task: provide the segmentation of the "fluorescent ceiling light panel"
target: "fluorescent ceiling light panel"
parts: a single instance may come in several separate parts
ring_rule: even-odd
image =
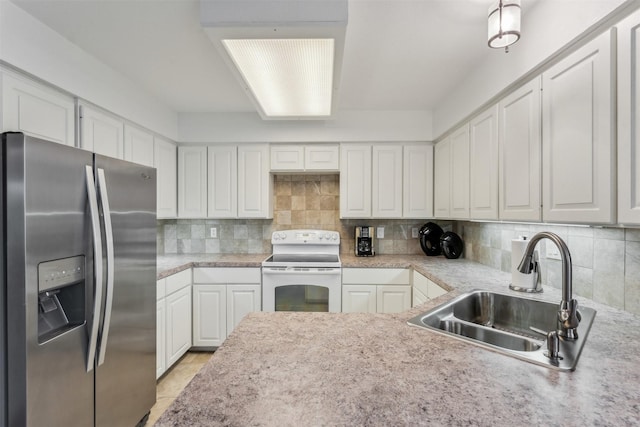
[[[348,13],[348,0],[200,0],[200,20],[202,27],[250,98],[262,118],[271,120],[330,119],[335,112],[336,101],[338,96]]]
[[[284,39],[226,39],[221,41],[251,92],[267,117],[314,117],[331,116],[335,43],[333,38],[319,38],[309,39],[288,38]]]

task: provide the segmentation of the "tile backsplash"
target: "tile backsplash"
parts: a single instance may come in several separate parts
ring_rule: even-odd
[[[604,304],[640,315],[640,229],[544,225],[462,222],[457,222],[454,229],[463,239],[465,243],[464,257],[506,272],[510,272],[511,262],[511,240],[519,236],[531,237],[539,231],[548,231],[558,234],[566,243],[571,254],[574,293]],[[561,287],[562,269],[561,261],[546,258],[546,245],[554,245],[547,239],[543,239],[538,245],[542,282],[543,286]]]
[[[271,253],[271,233],[276,230],[303,228],[337,230],[341,236],[341,253],[354,253],[354,226],[361,225],[384,227],[384,239],[376,239],[375,248],[377,254],[422,254],[418,239],[412,237],[412,230],[420,228],[427,220],[356,220],[339,218],[339,175],[276,175],[274,182],[274,219],[193,219],[159,220],[157,229],[158,253],[165,254],[207,253],[215,254],[238,253]],[[571,253],[573,268],[573,288],[575,293],[601,303],[640,315],[640,229],[494,223],[437,221],[445,230],[452,230],[459,234],[465,242],[464,257],[506,272],[511,270],[511,240],[522,235],[530,237],[540,231],[550,231],[559,235],[567,244]],[[551,243],[545,239],[538,246],[541,259],[542,286],[561,287],[561,261],[546,258],[546,245]],[[211,237],[211,228],[216,230],[216,237]]]
[[[341,236],[341,253],[354,253],[354,226],[359,225],[368,225],[376,227],[384,227],[384,239],[376,239],[375,249],[377,254],[422,254],[418,239],[412,237],[412,229],[421,227],[427,220],[340,220],[339,215],[339,175],[276,175],[274,182],[274,219],[194,219],[158,220],[158,253],[174,254],[195,253],[271,253],[271,233],[276,230],[309,228],[315,229],[338,230]],[[453,223],[444,221],[439,224],[446,229],[451,229]],[[216,228],[216,237],[211,237],[211,228]]]

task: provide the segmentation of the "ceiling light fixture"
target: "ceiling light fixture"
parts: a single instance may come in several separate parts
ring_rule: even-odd
[[[289,117],[296,116],[319,117],[330,117],[333,88],[334,39],[234,39],[221,41],[266,116],[271,117]]]
[[[488,14],[488,45],[492,48],[504,48],[508,54],[508,47],[518,41],[520,37],[521,11],[520,0],[499,0],[490,7]]]
[[[249,1],[227,0],[200,0],[200,18],[203,28],[251,99],[263,119],[330,119],[334,111],[339,86],[348,12],[347,0],[271,0]]]

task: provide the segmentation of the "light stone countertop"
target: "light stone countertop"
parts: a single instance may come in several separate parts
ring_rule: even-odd
[[[373,258],[359,258],[341,255],[344,267],[413,267],[452,292],[401,314],[293,313],[252,313],[246,317],[158,421],[157,426],[260,426],[447,425],[473,425],[490,426],[513,425],[637,425],[640,417],[640,317],[578,297],[579,305],[592,307],[598,312],[575,372],[558,372],[406,324],[407,320],[465,291],[480,288],[521,295],[508,290],[509,274],[466,260],[447,260],[442,257],[406,256],[377,256]],[[560,290],[545,286],[545,292],[534,298],[560,302]]]

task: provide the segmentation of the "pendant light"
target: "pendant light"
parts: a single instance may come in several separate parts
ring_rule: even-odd
[[[518,41],[520,37],[521,9],[520,0],[499,0],[490,7],[488,14],[488,45],[492,48],[505,48],[505,52],[508,52],[508,47]]]

